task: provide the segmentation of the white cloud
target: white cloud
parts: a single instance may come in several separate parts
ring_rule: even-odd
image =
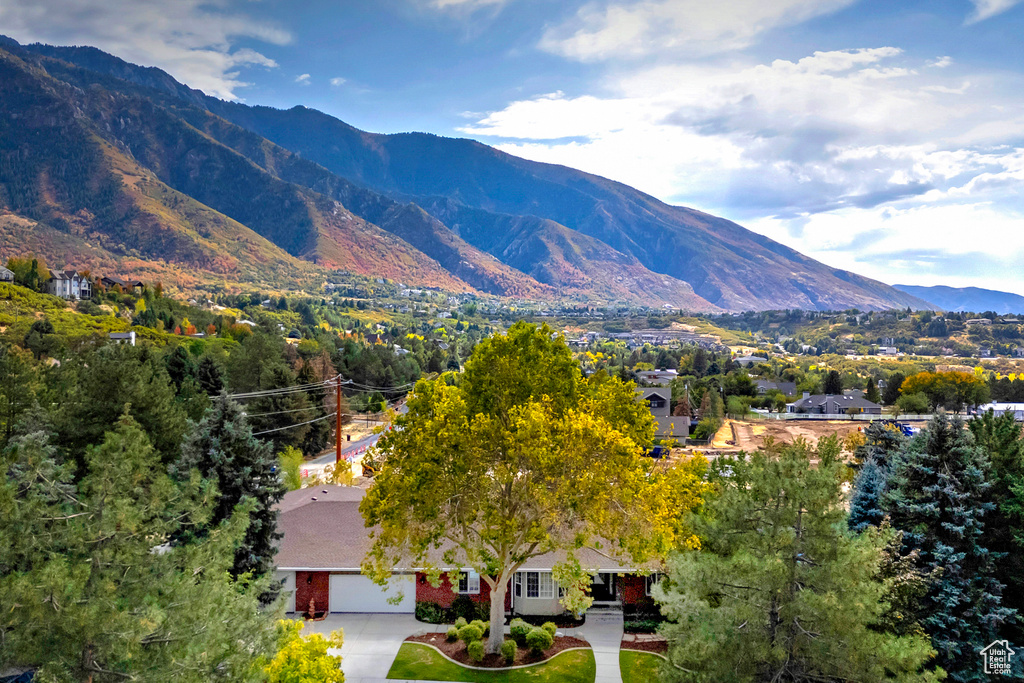
[[[303,74],[296,76],[294,80],[296,84],[305,85],[310,85],[311,81],[311,75],[308,73],[303,73]]]
[[[440,9],[453,9],[451,8],[474,10],[484,6],[504,5],[508,0],[430,0],[428,5]]]
[[[953,59],[949,56],[941,56],[930,62],[928,64],[929,67],[938,68],[945,68],[953,64]]]
[[[249,84],[240,79],[240,68],[254,66],[273,68],[277,66],[275,61],[252,49],[236,47],[238,40],[247,38],[277,45],[287,44],[292,39],[289,33],[271,24],[254,20],[230,8],[227,0],[104,0],[4,0],[0,5],[0,31],[20,41],[91,45],[112,53],[128,61],[163,68],[178,79],[211,95],[229,99],[237,99],[236,90]]]
[[[968,16],[966,23],[971,24],[982,21],[1002,13],[1010,9],[1021,2],[1021,0],[970,0],[975,7],[974,12]]]
[[[344,85],[347,81],[347,79],[340,77],[335,77],[330,79],[330,85],[337,87]]]
[[[920,271],[937,277],[950,270],[951,259],[965,239],[997,268],[1006,253],[1024,257],[1024,224],[1011,207],[1021,207],[1015,191],[1024,180],[1020,76],[974,72],[967,81],[962,69],[929,69],[927,60],[909,58],[894,46],[815,53],[802,59],[754,63],[665,65],[618,73],[603,84],[607,94],[571,97],[559,92],[514,102],[462,128],[462,132],[496,141],[502,150],[535,160],[572,166],[626,183],[670,202],[691,205],[741,221],[827,262],[888,280],[905,279],[910,262],[930,259],[935,268]],[[884,246],[907,253],[889,277],[883,251],[868,250],[874,230],[886,227],[908,231],[899,241],[890,236]],[[1021,237],[1005,242],[1000,235],[1012,227]],[[947,228],[929,230],[929,221],[941,221]],[[978,270],[978,278],[997,271]]]
[[[743,0],[643,0],[639,2],[613,1],[586,5],[569,21],[546,31],[540,43],[541,49],[582,61],[596,61],[669,53],[686,54],[712,54],[740,49],[749,45],[760,35],[773,28],[796,24],[821,15],[831,13],[852,4],[857,0]]]

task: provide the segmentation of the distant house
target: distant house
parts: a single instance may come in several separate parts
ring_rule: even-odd
[[[1024,422],[1024,403],[1007,403],[993,402],[978,407],[977,411],[979,415],[987,412],[992,409],[996,415],[1001,415],[1007,412],[1012,412],[1016,421],[1020,422]]]
[[[134,330],[122,333],[113,332],[108,335],[111,341],[118,344],[128,344],[132,346],[136,346],[136,333]]]
[[[681,416],[674,416],[670,415],[671,390],[667,388],[658,387],[637,389],[639,399],[646,402],[656,423],[656,437],[663,437],[686,438],[689,434],[689,418]]]
[[[777,382],[768,380],[756,379],[754,383],[757,389],[758,395],[763,395],[770,391],[778,391],[787,396],[795,395],[796,391],[796,382]]]
[[[768,359],[763,357],[750,355],[739,357],[734,359],[734,361],[744,367],[749,367],[756,363],[762,363],[767,362]]]
[[[51,271],[51,277],[46,284],[47,293],[66,299],[88,299],[92,297],[92,284],[87,278],[72,270]]]
[[[125,292],[131,292],[136,289],[140,289],[145,285],[139,280],[124,280],[110,276],[104,276],[97,282],[105,289],[112,289],[115,285]]]
[[[9,269],[5,267],[0,266],[0,282],[13,282],[14,278],[14,273]]]
[[[898,355],[898,348],[894,346],[880,346],[877,351],[877,355],[890,356],[894,356]]]
[[[807,414],[846,415],[850,413],[851,409],[855,412],[872,415],[880,415],[882,411],[882,406],[872,402],[858,395],[811,395],[805,391],[803,397],[795,402],[788,404],[788,413]]]
[[[642,384],[660,386],[668,386],[678,375],[677,370],[651,370],[649,371],[640,371],[636,373],[638,378]]]

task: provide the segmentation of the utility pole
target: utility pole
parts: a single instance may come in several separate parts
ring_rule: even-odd
[[[341,376],[339,373],[336,378],[336,468],[342,460],[342,427]]]

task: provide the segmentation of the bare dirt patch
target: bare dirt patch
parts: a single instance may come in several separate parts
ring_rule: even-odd
[[[749,451],[756,450],[762,447],[766,438],[771,437],[777,442],[790,443],[801,437],[814,446],[822,437],[838,435],[841,440],[846,436],[864,429],[869,423],[863,421],[841,420],[766,420],[762,421],[730,421],[733,445],[740,450]]]
[[[547,660],[562,651],[574,648],[590,648],[590,644],[581,639],[568,636],[556,636],[552,647],[545,651],[540,656],[534,655],[527,647],[518,648],[515,660],[510,666],[500,654],[486,654],[482,662],[474,662],[470,660],[464,643],[460,641],[448,641],[445,634],[433,633],[408,637],[407,642],[416,642],[429,644],[437,648],[448,657],[464,665],[487,668],[502,668],[513,666],[536,664]]]

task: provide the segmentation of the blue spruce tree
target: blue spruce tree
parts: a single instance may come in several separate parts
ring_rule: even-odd
[[[951,419],[941,412],[931,422],[926,430],[906,444],[894,460],[888,486],[882,497],[882,508],[889,516],[895,529],[903,532],[904,553],[918,552],[918,567],[928,573],[940,568],[941,574],[920,601],[918,620],[938,651],[937,664],[947,670],[950,680],[962,682],[987,680],[979,653],[995,636],[1014,612],[1001,602],[1002,585],[995,577],[994,555],[984,546],[985,517],[995,506],[988,501],[990,485],[987,479],[990,467],[988,457],[959,418]]]
[[[880,499],[888,479],[891,459],[907,439],[897,430],[889,428],[880,422],[872,422],[865,432],[866,442],[855,450],[855,458],[862,464],[853,486],[848,523],[850,529],[858,534],[869,526],[880,526],[885,516]]]

